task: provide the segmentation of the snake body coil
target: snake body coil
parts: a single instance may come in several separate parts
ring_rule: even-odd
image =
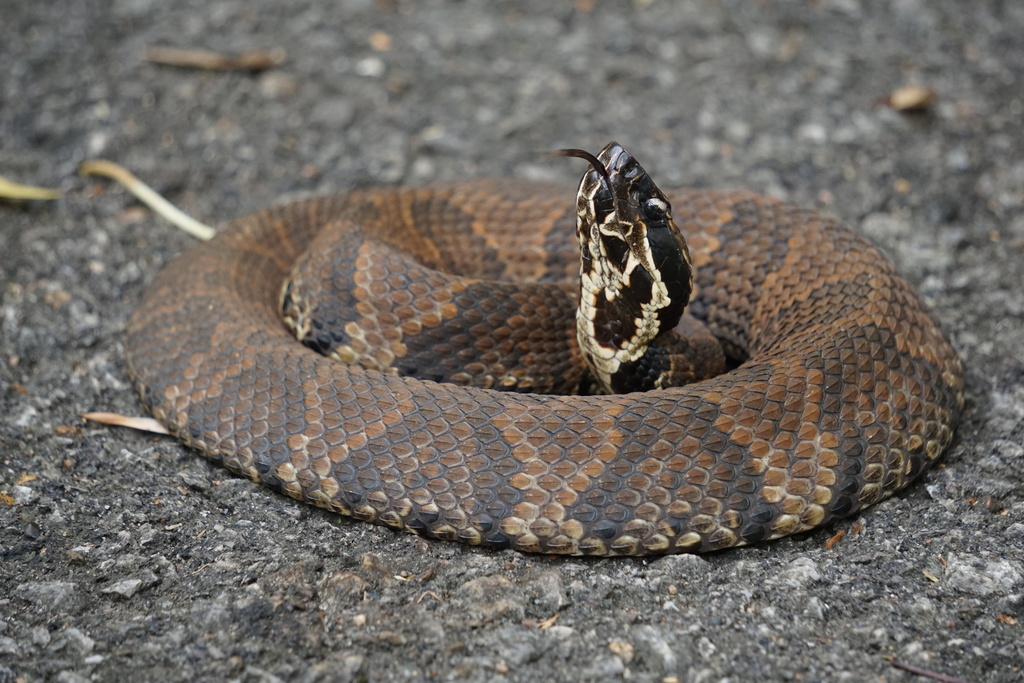
[[[580,373],[572,318],[543,332],[487,310],[493,300],[461,284],[430,290],[431,271],[409,277],[396,266],[418,255],[431,264],[460,260],[474,280],[559,280],[579,268],[572,238],[576,207],[545,183],[476,181],[432,188],[381,188],[278,206],[241,218],[167,267],[155,280],[128,326],[129,372],[147,404],[172,433],[213,461],[298,499],[364,520],[439,538],[523,551],[604,555],[705,551],[756,542],[817,527],[891,495],[924,471],[948,447],[963,406],[961,363],[917,295],[876,248],[829,217],[747,192],[678,191],[667,194],[696,271],[690,308],[739,364],[727,373],[688,386],[609,396],[572,396],[505,392],[404,377],[360,363],[338,363],[296,342],[280,319],[281,290],[291,268],[326,227],[350,241],[353,318],[344,326],[352,345],[376,334],[386,341],[382,367],[419,353],[440,363],[427,343],[413,353],[420,335],[443,344],[445,320],[464,319],[472,331],[496,323],[498,343],[470,335],[464,352],[499,360],[503,348],[577,353],[556,374]],[[389,235],[398,257],[362,241],[369,231]],[[538,302],[528,293],[511,295],[530,307],[561,307]],[[373,295],[398,302],[389,313],[372,302]],[[509,374],[509,382],[534,382],[533,376]],[[391,317],[398,332],[385,330],[382,319]]]

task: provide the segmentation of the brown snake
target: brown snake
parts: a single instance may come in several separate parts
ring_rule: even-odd
[[[815,528],[876,502],[909,484],[947,449],[963,407],[963,371],[960,361],[916,294],[877,249],[830,217],[748,192],[675,191],[667,193],[675,221],[689,246],[695,276],[689,309],[720,342],[735,367],[721,375],[681,387],[602,396],[511,393],[407,377],[373,368],[401,365],[423,334],[427,340],[415,365],[444,364],[434,343],[501,364],[503,350],[566,349],[571,357],[557,373],[581,373],[572,320],[541,332],[519,315],[503,313],[485,293],[471,296],[472,286],[504,291],[504,280],[556,281],[578,270],[578,253],[571,240],[576,211],[564,193],[545,183],[483,180],[428,188],[379,188],[273,207],[242,218],[169,265],[156,277],[128,327],[128,368],[146,403],[173,434],[217,463],[297,499],[364,520],[437,538],[533,552],[614,555],[705,551],[756,542]],[[317,239],[322,230],[337,231],[353,257],[344,270],[354,289],[340,291],[354,312],[342,331],[349,342],[337,363],[298,343],[281,321],[282,284],[307,248],[325,254]],[[422,256],[428,264],[460,266],[471,282],[449,281],[429,268],[406,264],[406,255]],[[558,308],[527,291],[508,295],[531,309]],[[536,390],[534,376],[509,370],[500,382]],[[451,320],[469,323],[461,342],[442,333]],[[471,375],[454,369],[448,376],[472,385]],[[554,284],[573,308],[571,288]],[[384,351],[364,350],[374,336]],[[484,326],[497,328],[494,337],[477,334]]]

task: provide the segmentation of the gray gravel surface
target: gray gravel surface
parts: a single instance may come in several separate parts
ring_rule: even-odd
[[[0,205],[0,681],[361,680],[924,681],[889,665],[888,657],[969,681],[1024,680],[1024,293],[1024,4],[1013,0],[855,0],[668,2],[371,0],[335,2],[248,0],[3,0],[0,4],[0,176],[65,190],[59,202]],[[512,174],[560,183],[571,201],[580,165],[536,153],[570,145],[596,150],[612,138],[631,148],[663,186],[748,187],[836,214],[880,243],[929,301],[969,368],[968,414],[944,463],[905,493],[820,533],[708,556],[588,561],[481,551],[395,533],[308,508],[210,466],[171,440],[82,422],[84,411],[143,412],[125,372],[122,331],[151,276],[193,242],[144,210],[121,189],[74,174],[82,159],[105,156],[128,166],[191,214],[217,224],[280,199],[366,186]],[[188,70],[147,64],[142,55],[152,45],[221,50],[284,49],[286,62],[261,74]],[[923,113],[898,113],[878,101],[905,84],[932,88],[938,99]]]

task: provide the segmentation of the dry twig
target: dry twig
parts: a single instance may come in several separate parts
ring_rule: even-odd
[[[888,661],[891,666],[898,669],[942,683],[970,683],[963,679],[927,670],[907,663],[901,662],[893,658],[889,658]]]
[[[212,51],[197,49],[183,49],[151,46],[146,48],[145,59],[150,62],[179,67],[218,70],[238,70],[261,71],[273,68],[283,63],[285,56],[284,49],[278,49],[249,51],[237,56],[228,55]]]

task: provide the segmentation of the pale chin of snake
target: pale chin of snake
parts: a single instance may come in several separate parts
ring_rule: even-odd
[[[490,298],[466,299],[470,286],[459,279],[436,291],[392,267],[411,255],[425,258],[425,274],[443,261],[502,276],[540,272],[539,293],[557,272],[579,271],[558,255],[571,254],[577,206],[603,212],[602,174],[636,173],[610,145],[594,160],[580,189],[598,192],[573,204],[570,189],[526,181],[480,180],[422,188],[374,188],[268,208],[238,219],[157,274],[127,326],[128,370],[145,403],[173,435],[208,459],[294,498],[362,520],[431,537],[497,549],[584,555],[628,555],[707,551],[754,543],[828,525],[906,487],[948,448],[963,409],[964,368],[920,297],[873,245],[830,216],[744,191],[670,190],[649,205],[648,221],[668,213],[684,239],[694,276],[687,311],[711,334],[731,361],[728,371],[685,386],[623,394],[580,396],[504,392],[424,379],[333,361],[297,342],[280,322],[279,297],[294,262],[330,227],[357,244],[352,261],[339,267],[355,285],[343,293],[351,319],[340,327],[349,341],[382,335],[389,359],[401,359],[419,336],[464,320],[474,336],[489,319]],[[536,327],[514,328],[515,315],[496,321],[502,339],[467,343],[500,364],[504,338],[528,350]],[[367,298],[380,288],[396,302],[397,332],[370,330],[365,321],[385,317]],[[576,320],[557,321],[550,336],[571,351],[561,373],[577,373]],[[642,249],[624,261],[628,281],[653,261],[631,226],[617,233]],[[388,256],[387,244],[398,243],[400,255]],[[552,287],[571,299],[569,284]],[[619,246],[609,241],[604,251],[619,255]],[[442,364],[428,345],[424,358]],[[505,292],[506,283],[479,288]],[[658,313],[650,294],[641,301]]]

